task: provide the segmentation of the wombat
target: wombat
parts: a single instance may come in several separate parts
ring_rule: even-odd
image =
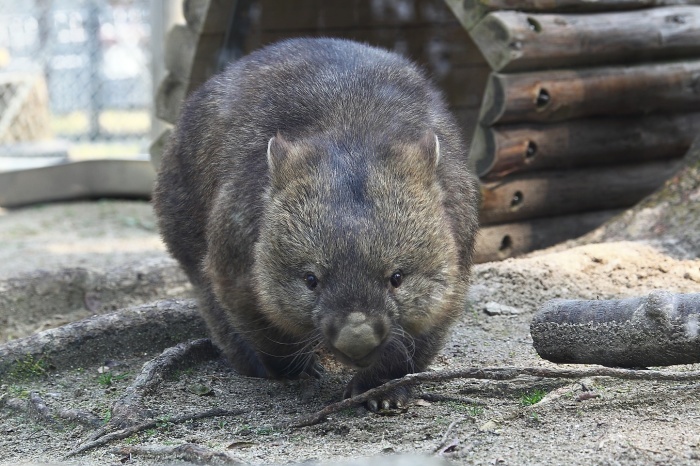
[[[269,46],[244,57],[208,81],[188,98],[162,160],[154,200],[162,237],[199,292],[201,311],[214,341],[239,373],[250,376],[284,378],[321,374],[314,350],[321,342],[342,362],[358,368],[344,395],[356,395],[405,374],[424,370],[440,349],[452,324],[464,309],[477,226],[479,196],[476,181],[467,168],[467,151],[441,96],[418,67],[399,55],[363,44],[337,39],[292,39]],[[394,407],[407,401],[407,392],[398,391],[368,403],[370,409]]]

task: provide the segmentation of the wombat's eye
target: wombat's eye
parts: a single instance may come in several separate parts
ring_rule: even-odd
[[[307,273],[305,276],[305,280],[307,287],[311,290],[315,289],[316,288],[318,284],[318,280],[316,276],[312,273]]]
[[[397,270],[391,275],[390,280],[391,285],[395,288],[397,288],[401,285],[403,278],[403,274],[401,270]]]

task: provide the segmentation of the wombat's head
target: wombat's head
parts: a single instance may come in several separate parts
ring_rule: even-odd
[[[372,143],[320,136],[290,143],[278,135],[270,140],[268,150],[270,184],[255,252],[254,278],[263,313],[279,327],[300,338],[322,338],[342,362],[361,367],[371,366],[388,346],[401,344],[408,361],[412,349],[403,343],[445,321],[445,313],[454,312],[453,295],[459,272],[456,248],[443,205],[443,193],[437,173],[440,156],[439,140],[431,130],[420,140],[401,143]]]

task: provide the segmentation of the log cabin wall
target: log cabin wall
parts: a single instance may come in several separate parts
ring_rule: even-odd
[[[481,212],[482,233],[477,247],[479,260],[492,260],[547,246],[561,240],[583,234],[654,191],[675,172],[694,137],[700,133],[700,0],[446,0],[492,68],[471,146],[471,156],[482,182],[483,202]]]
[[[666,4],[665,0],[253,0],[183,0],[186,24],[173,27],[166,40],[165,63],[169,72],[156,93],[156,113],[164,122],[175,123],[183,99],[228,62],[283,38],[306,36],[342,37],[365,42],[402,53],[423,65],[443,92],[462,127],[482,183],[483,202],[481,212],[482,231],[477,244],[477,262],[500,259],[570,239],[592,229],[657,188],[675,170],[693,135],[700,131],[700,7],[684,6],[648,8]],[[155,164],[169,133],[167,129],[152,145],[151,154]],[[509,11],[515,3],[527,12]]]

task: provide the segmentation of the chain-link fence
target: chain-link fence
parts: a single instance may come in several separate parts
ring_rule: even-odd
[[[8,153],[15,147],[43,141],[62,141],[72,155],[79,158],[132,155],[147,152],[150,133],[153,86],[151,68],[151,2],[144,0],[0,0],[0,151]]]

